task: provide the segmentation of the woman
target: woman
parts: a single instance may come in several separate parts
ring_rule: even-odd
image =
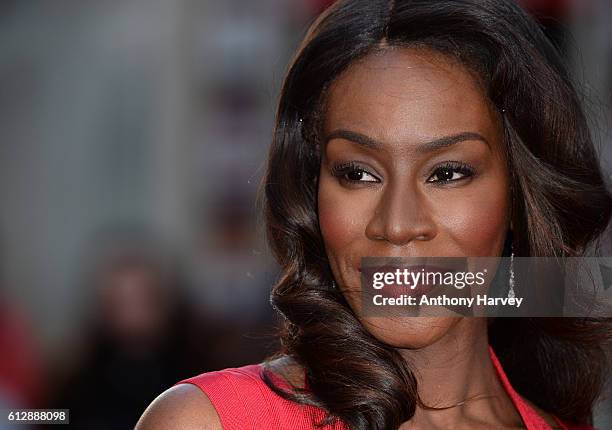
[[[535,319],[435,318],[375,318],[362,313],[359,306],[360,258],[366,256],[579,256],[597,240],[611,216],[612,198],[605,188],[584,115],[560,56],[534,21],[510,0],[402,1],[349,0],[336,2],[313,24],[285,78],[264,187],[264,203],[269,243],[284,271],[270,298],[284,318],[283,351],[265,363],[200,375],[173,386],[152,403],[137,426],[138,430],[208,428],[314,429],[319,420],[327,429],[421,429],[590,428],[592,409],[607,372],[606,344],[610,335],[609,321],[560,318]]]

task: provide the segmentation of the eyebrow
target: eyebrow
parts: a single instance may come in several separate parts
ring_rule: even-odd
[[[474,132],[462,132],[460,133],[446,136],[430,141],[419,144],[414,150],[418,153],[425,153],[448,147],[463,141],[474,140],[478,140],[483,142],[491,148],[490,144],[485,137],[478,133]],[[326,143],[332,139],[341,138],[355,143],[361,146],[371,149],[380,149],[383,145],[379,142],[367,136],[357,132],[342,129],[338,129],[331,132],[325,136],[324,142]]]

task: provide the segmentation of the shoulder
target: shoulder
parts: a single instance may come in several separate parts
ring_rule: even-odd
[[[290,360],[283,358],[262,363],[204,373],[180,381],[157,397],[144,412],[137,425],[135,430],[184,429],[215,429],[248,427],[254,419],[263,423],[269,421],[271,416],[288,411],[284,400],[274,394],[262,379],[265,371],[276,385],[287,389],[291,383],[302,387],[303,374]]]
[[[203,429],[211,430],[222,429],[224,420],[228,411],[234,410],[246,398],[252,398],[260,389],[259,385],[264,383],[259,376],[261,369],[261,365],[256,364],[237,368],[227,368],[222,370],[203,373],[180,381],[157,397],[147,408],[140,419],[135,430],[182,429]]]
[[[221,422],[216,410],[207,395],[194,385],[186,384],[180,384],[172,387],[160,394],[146,409],[136,425],[135,430],[180,430],[194,430],[198,429],[215,430],[222,430]]]

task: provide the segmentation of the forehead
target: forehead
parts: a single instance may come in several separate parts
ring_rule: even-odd
[[[500,129],[499,122],[483,89],[473,74],[464,66],[452,59],[428,48],[385,48],[352,64],[330,87],[325,106],[324,132],[329,133],[341,128],[362,133],[397,150],[409,150],[410,144],[464,132],[478,132],[492,142],[498,140]]]

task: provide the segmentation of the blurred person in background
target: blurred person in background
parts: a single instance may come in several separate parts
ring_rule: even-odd
[[[178,271],[158,257],[159,251],[152,245],[126,245],[122,242],[98,261],[92,279],[95,291],[88,339],[84,342],[88,348],[82,360],[72,369],[53,399],[54,407],[71,409],[70,422],[75,428],[92,429],[129,428],[134,426],[142,408],[159,390],[172,384],[178,377],[196,369],[210,368],[207,362],[207,339],[198,320],[194,316]]]

